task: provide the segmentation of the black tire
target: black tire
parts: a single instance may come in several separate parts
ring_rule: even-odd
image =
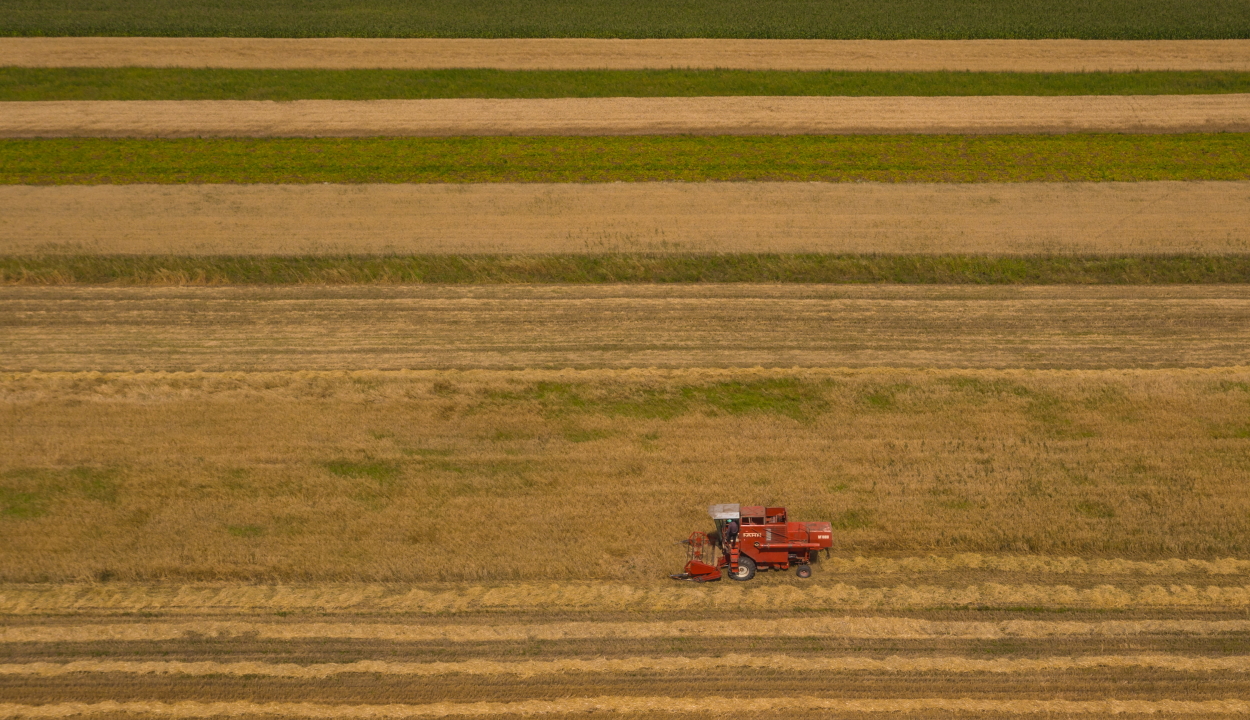
[[[743,582],[751,580],[756,575],[756,564],[751,558],[741,554],[738,560],[738,571],[735,573],[731,572],[728,576],[736,581]]]
[[[798,577],[803,579],[810,578],[812,574],[812,569],[810,565],[800,565],[796,567],[796,574]]]

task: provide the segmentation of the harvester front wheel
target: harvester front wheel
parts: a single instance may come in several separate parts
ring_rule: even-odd
[[[730,577],[737,581],[743,582],[751,580],[756,575],[756,564],[751,558],[744,556],[739,556],[737,563],[737,572],[730,572]]]
[[[798,577],[803,579],[810,578],[812,574],[812,568],[808,565],[799,565],[796,569],[796,574]]]

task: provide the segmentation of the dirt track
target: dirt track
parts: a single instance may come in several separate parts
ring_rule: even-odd
[[[1146,41],[1036,40],[902,41],[762,40],[434,39],[268,39],[246,38],[0,38],[0,66],[79,67],[152,66],[246,68],[487,68],[522,70],[717,68],[746,69],[918,71],[946,70],[1063,72],[1157,70],[1250,70],[1250,40]]]
[[[983,184],[668,183],[425,185],[251,185],[0,187],[1,253],[164,254],[475,253],[750,252],[1031,254],[1036,253],[1244,253],[1250,251],[1250,182],[1155,182],[1151,183]]]
[[[971,97],[768,97],[382,100],[368,101],[65,101],[4,103],[0,121],[0,137],[318,137],[506,135],[628,135],[691,134],[695,135],[924,133],[959,134],[1107,132],[1143,133],[1250,132],[1250,94],[1173,96]]]

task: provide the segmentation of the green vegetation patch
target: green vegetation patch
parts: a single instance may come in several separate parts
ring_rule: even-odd
[[[384,486],[394,482],[400,474],[400,469],[396,464],[376,461],[365,461],[335,460],[323,463],[323,467],[334,475],[345,478],[360,479],[372,479]]]
[[[939,0],[793,0],[765,3],[736,0],[455,0],[223,0],[189,3],[184,0],[135,0],[107,3],[96,0],[0,0],[0,35],[343,37],[606,37],[637,38],[696,37],[771,38],[1103,38],[1122,39],[1250,37],[1250,17],[1243,0],[984,0],[974,3]]]
[[[331,139],[67,139],[0,140],[0,184],[263,183],[408,183],[709,181],[1038,182],[1196,180],[1250,180],[1250,133],[1159,135],[1092,134],[963,136],[959,135],[739,136],[363,138]]]
[[[586,384],[542,382],[530,384],[517,389],[486,394],[487,403],[494,406],[521,403],[536,404],[548,417],[560,417],[575,414],[595,414],[609,416],[667,420],[699,410],[710,415],[779,415],[802,421],[810,421],[829,408],[828,383],[817,383],[794,378],[770,378],[689,385],[669,389],[615,387],[595,388]],[[598,428],[590,429],[571,426],[564,430],[563,436],[572,443],[579,443],[610,438],[616,433]]]
[[[612,254],[608,255],[497,255],[327,256],[283,257],[255,256],[111,256],[77,255],[0,256],[0,285],[114,284],[121,285],[453,284],[553,283],[558,284],[633,283],[892,283],[915,284],[1197,284],[1250,282],[1250,255],[1104,256],[1050,256],[759,254],[683,255]],[[618,408],[621,415],[659,415],[669,412],[668,399],[652,398],[638,405]],[[893,396],[865,400],[874,407],[889,407]],[[725,409],[735,408],[738,396],[726,390]],[[544,392],[556,398],[566,391],[549,387]]]
[[[740,381],[724,382],[706,386],[694,386],[683,389],[683,396],[696,398],[722,412],[734,415],[752,413],[779,414],[798,420],[810,420],[826,408],[828,403],[821,388],[792,378],[778,378],[746,382]]]
[[[119,472],[115,469],[84,466],[66,468],[44,468],[40,467],[18,468],[0,473],[0,519],[31,519],[41,517],[49,513],[58,499],[67,497],[102,503],[116,503],[119,491]]]
[[[665,97],[730,96],[1022,96],[1207,94],[1250,92],[1250,72],[1015,73],[934,72],[823,72],[714,70],[646,70],[510,71],[486,69],[419,70],[302,70],[162,68],[40,68],[0,67],[0,101],[81,100],[273,100],[327,99],[340,100],[466,98]]]

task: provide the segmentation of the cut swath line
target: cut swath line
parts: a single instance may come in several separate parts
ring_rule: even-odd
[[[320,679],[352,673],[419,676],[466,675],[511,675],[523,677],[569,673],[619,673],[641,671],[693,671],[732,668],[766,669],[800,672],[900,672],[1001,673],[1126,668],[1145,668],[1184,672],[1250,672],[1250,656],[1202,657],[1171,655],[1123,655],[980,660],[955,656],[910,658],[896,657],[887,658],[762,656],[730,655],[719,657],[638,657],[618,659],[564,659],[548,661],[503,662],[484,660],[453,662],[407,663],[372,661],[304,665],[260,662],[104,661],[92,660],[63,663],[38,662],[0,664],[0,675],[51,677],[80,673],[112,673],[196,676],[214,675]]]
[[[112,713],[136,713],[179,718],[200,718],[220,716],[260,715],[329,718],[423,717],[452,715],[471,716],[603,712],[663,712],[705,714],[709,708],[731,706],[740,713],[786,710],[824,710],[844,712],[918,712],[922,711],[991,712],[1007,714],[1065,713],[1106,715],[1128,713],[1155,714],[1242,714],[1250,712],[1250,701],[1235,699],[1204,701],[1159,700],[987,700],[932,698],[910,699],[852,699],[797,697],[737,698],[705,697],[608,697],[508,702],[438,703],[415,705],[327,705],[310,703],[190,702],[136,702],[60,703],[41,705],[0,704],[0,717],[54,718]]]
[[[732,606],[744,610],[805,610],[970,607],[1166,608],[1250,608],[1250,586],[1149,585],[1138,587],[1099,586],[1088,588],[1054,585],[984,583],[959,587],[898,585],[890,587],[859,587],[840,583],[799,588],[778,586],[700,588],[674,585],[640,587],[610,583],[520,584],[497,586],[465,586],[451,590],[403,589],[381,584],[322,586],[187,586],[123,585],[106,587],[70,586],[0,589],[0,613],[21,615],[60,611],[158,611],[173,612],[298,610],[339,611],[346,610],[397,613],[450,613],[487,610],[544,610],[555,606],[571,610],[610,609],[684,610]]]
[[[180,639],[240,637],[261,640],[288,640],[318,638],[404,642],[485,642],[606,638],[734,637],[828,637],[914,639],[980,639],[1068,637],[1118,637],[1160,634],[1207,635],[1250,632],[1250,620],[1159,620],[1083,622],[1015,620],[995,622],[932,621],[893,617],[760,619],[740,624],[720,624],[697,621],[645,622],[574,622],[539,624],[474,625],[460,624],[423,625],[413,624],[211,622],[22,626],[0,627],[0,643],[39,642],[159,641]]]

